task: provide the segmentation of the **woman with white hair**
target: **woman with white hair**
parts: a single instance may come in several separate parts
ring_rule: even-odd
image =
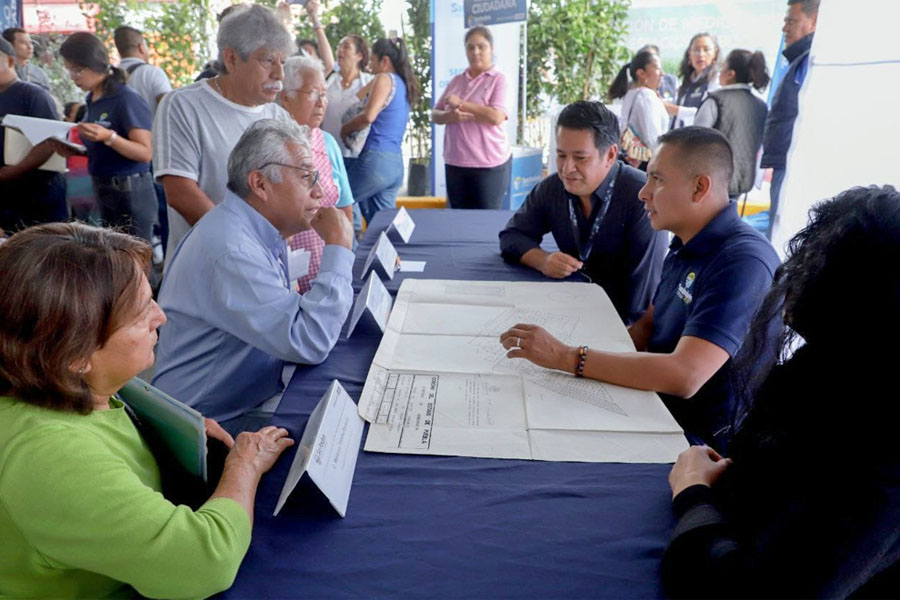
[[[284,67],[284,90],[278,95],[278,101],[300,125],[306,125],[309,129],[312,159],[319,176],[319,182],[324,193],[319,206],[340,208],[351,222],[353,218],[352,206],[354,202],[340,148],[334,136],[320,129],[328,103],[327,89],[323,73],[325,68],[320,60],[306,56],[293,56],[286,61]],[[299,292],[304,293],[310,289],[311,282],[318,272],[325,243],[314,229],[298,233],[287,240],[291,250],[304,249],[310,252],[309,268],[308,273],[298,279]]]

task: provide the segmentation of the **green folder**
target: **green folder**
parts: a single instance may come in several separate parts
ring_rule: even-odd
[[[142,426],[152,431],[156,439],[166,446],[177,462],[191,474],[207,482],[207,452],[205,427],[202,415],[194,409],[182,403],[134,376],[117,394],[133,411],[141,422]]]

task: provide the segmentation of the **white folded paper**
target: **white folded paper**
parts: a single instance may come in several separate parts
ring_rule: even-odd
[[[399,257],[395,248],[386,235],[383,230],[379,236],[378,240],[368,255],[363,267],[360,277],[365,277],[371,267],[376,267],[389,279],[393,279],[394,274],[399,266]]]
[[[405,207],[401,207],[394,219],[392,221],[388,229],[390,231],[392,230],[396,232],[403,243],[408,243],[415,227],[415,224]]]
[[[357,407],[338,381],[334,380],[310,416],[273,514],[277,516],[303,475],[308,474],[310,479],[326,497],[341,517],[346,515],[350,491],[355,470],[364,423],[357,413]]]
[[[391,295],[374,271],[369,274],[366,283],[357,297],[351,314],[351,318],[346,336],[348,340],[365,311],[370,314],[382,332],[384,332],[389,318],[392,305]]]

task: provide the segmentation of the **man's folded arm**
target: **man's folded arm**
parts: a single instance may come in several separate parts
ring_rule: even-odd
[[[247,252],[232,252],[218,259],[214,265],[213,278],[216,283],[212,292],[215,308],[210,310],[207,317],[213,326],[223,330],[273,356],[289,362],[308,364],[318,364],[324,360],[337,340],[352,303],[353,297],[351,270],[354,258],[352,252],[339,246],[329,245],[324,248],[320,270],[309,291],[303,295],[285,287],[282,277],[276,269],[270,267],[267,256],[256,256]]]

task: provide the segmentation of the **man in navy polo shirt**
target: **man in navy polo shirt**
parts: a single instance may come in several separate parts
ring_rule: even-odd
[[[734,396],[728,375],[732,358],[738,350],[755,311],[769,287],[780,260],[767,240],[739,218],[735,204],[728,200],[728,187],[732,173],[732,151],[726,138],[716,130],[688,126],[664,134],[648,166],[648,181],[639,194],[655,230],[669,229],[675,236],[663,266],[662,277],[647,313],[628,330],[639,353],[617,353],[588,350],[583,363],[583,376],[619,385],[658,392],[692,441],[702,441],[723,450],[729,440]],[[501,335],[501,341],[511,358],[521,357],[545,367],[573,372],[579,363],[579,348],[563,344],[535,325],[518,325]]]

